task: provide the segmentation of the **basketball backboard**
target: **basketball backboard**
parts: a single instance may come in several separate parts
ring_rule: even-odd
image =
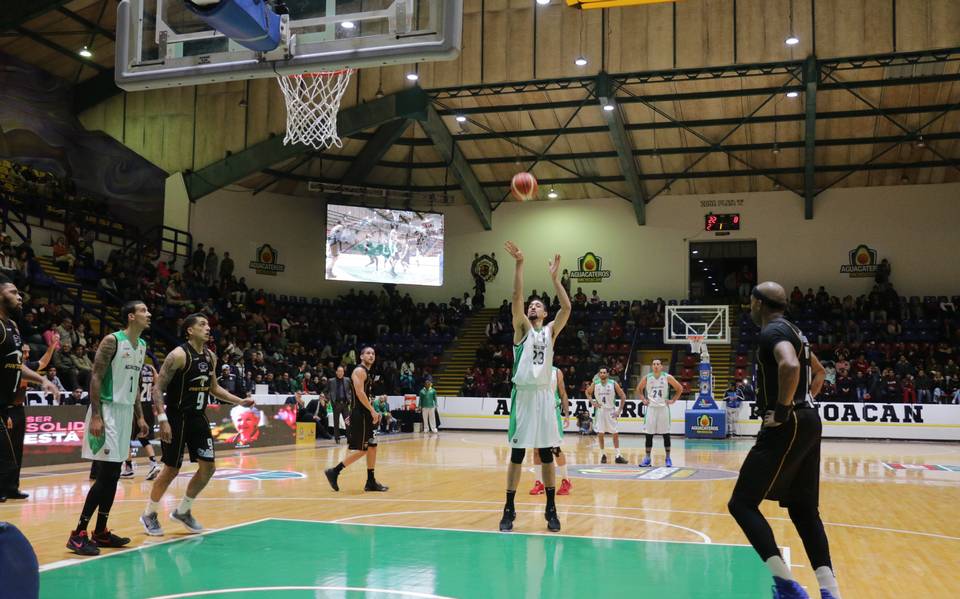
[[[247,49],[210,27],[184,6],[184,0],[121,0],[118,7],[117,29],[116,84],[127,91],[201,84],[354,68],[451,59],[458,55],[461,43],[463,0],[287,0],[290,17],[285,21],[281,46],[269,52],[258,52]]]
[[[729,307],[725,305],[680,305],[678,306],[666,306],[664,333],[664,344],[690,344],[690,335],[703,335],[703,344],[730,343]]]

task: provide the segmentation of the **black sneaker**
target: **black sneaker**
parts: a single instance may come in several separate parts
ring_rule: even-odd
[[[98,547],[88,536],[86,531],[82,531],[77,534],[71,534],[66,545],[68,549],[79,555],[86,556],[92,556],[99,555],[100,551]]]
[[[330,485],[334,491],[339,491],[338,480],[339,472],[334,468],[329,468],[324,471],[327,479]]]
[[[628,460],[621,456],[617,456],[615,460],[615,463],[620,464],[628,464]]]
[[[120,548],[130,543],[131,539],[116,535],[109,530],[101,532],[94,532],[91,538],[94,543],[99,547],[104,548]]]
[[[545,517],[547,524],[548,529],[552,532],[559,532],[561,529],[561,524],[559,520],[557,512],[555,508],[551,509],[547,509],[545,513]]]
[[[388,491],[388,487],[381,484],[375,480],[368,480],[365,486],[364,490],[368,492],[384,492]]]
[[[606,464],[607,462],[607,456],[604,454],[603,453],[601,460],[601,464]]]
[[[515,509],[505,508],[499,525],[499,530],[502,532],[509,532],[513,530],[513,523],[516,517],[516,513]]]
[[[9,499],[20,500],[29,498],[29,494],[23,492],[19,490],[15,490],[7,492],[6,497]]]

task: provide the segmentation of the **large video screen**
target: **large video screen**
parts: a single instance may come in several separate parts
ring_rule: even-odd
[[[443,214],[327,204],[326,279],[331,280],[439,286],[443,284],[443,255],[444,223]]]

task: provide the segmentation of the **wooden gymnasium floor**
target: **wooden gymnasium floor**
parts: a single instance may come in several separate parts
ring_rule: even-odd
[[[104,557],[80,561],[63,547],[69,530],[74,524],[89,484],[86,465],[29,470],[22,486],[32,495],[29,501],[0,504],[0,519],[14,522],[32,542],[42,563],[42,597],[309,597],[573,597],[578,595],[743,598],[769,597],[769,578],[725,509],[739,463],[752,440],[674,442],[674,469],[638,470],[635,465],[642,454],[642,436],[625,436],[621,441],[632,466],[600,465],[596,439],[567,434],[564,445],[575,479],[572,495],[558,498],[564,532],[549,536],[542,516],[543,498],[526,494],[535,477],[530,464],[518,493],[516,534],[496,534],[508,451],[502,434],[449,431],[436,436],[396,435],[383,437],[377,475],[391,490],[383,495],[363,494],[364,468],[359,462],[341,476],[341,493],[332,493],[321,471],[341,458],[344,447],[290,448],[220,456],[218,476],[194,505],[194,515],[212,532],[192,537],[163,514],[166,538],[147,538],[137,520],[149,489],[142,461],[133,480],[122,480],[110,522],[116,532],[133,537],[132,551],[104,550]],[[960,445],[944,443],[824,441],[821,506],[843,595],[847,598],[960,597],[960,516]],[[817,585],[785,511],[767,501],[764,508],[799,580],[813,592]],[[163,503],[166,512],[175,507],[187,483],[181,477]],[[932,469],[903,469],[896,464],[928,464]],[[655,465],[662,465],[663,451],[655,449]]]

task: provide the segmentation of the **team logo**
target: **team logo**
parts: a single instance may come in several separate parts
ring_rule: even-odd
[[[206,361],[202,361],[198,363],[198,370],[202,373],[207,373],[209,369],[209,365]]]
[[[570,277],[582,283],[599,282],[611,276],[611,271],[602,269],[602,258],[594,253],[589,251],[578,259],[578,269],[570,273]]]
[[[693,433],[703,435],[714,435],[720,433],[720,427],[715,422],[713,416],[706,414],[702,414],[697,416],[694,424],[689,427],[690,431]]]
[[[471,274],[475,277],[479,277],[486,282],[492,281],[498,273],[499,269],[497,260],[495,258],[495,254],[483,255],[476,254],[471,266]]]
[[[707,427],[712,425],[713,421],[712,417],[708,415],[704,414],[698,418],[698,422],[699,426],[703,427]]]
[[[249,268],[253,269],[257,274],[275,276],[277,273],[284,272],[286,266],[278,263],[278,252],[268,244],[264,244],[257,249],[256,254],[256,259],[249,263]]]
[[[307,476],[300,472],[280,470],[242,469],[233,469],[219,468],[213,476],[213,480],[226,480],[230,481],[239,480],[254,480],[259,481],[276,480],[303,479]],[[188,478],[193,476],[193,472],[178,475],[178,477]]]
[[[852,278],[872,278],[877,270],[877,251],[863,244],[861,244],[849,252],[848,257],[848,264],[842,265],[840,270],[841,274],[847,274]]]

